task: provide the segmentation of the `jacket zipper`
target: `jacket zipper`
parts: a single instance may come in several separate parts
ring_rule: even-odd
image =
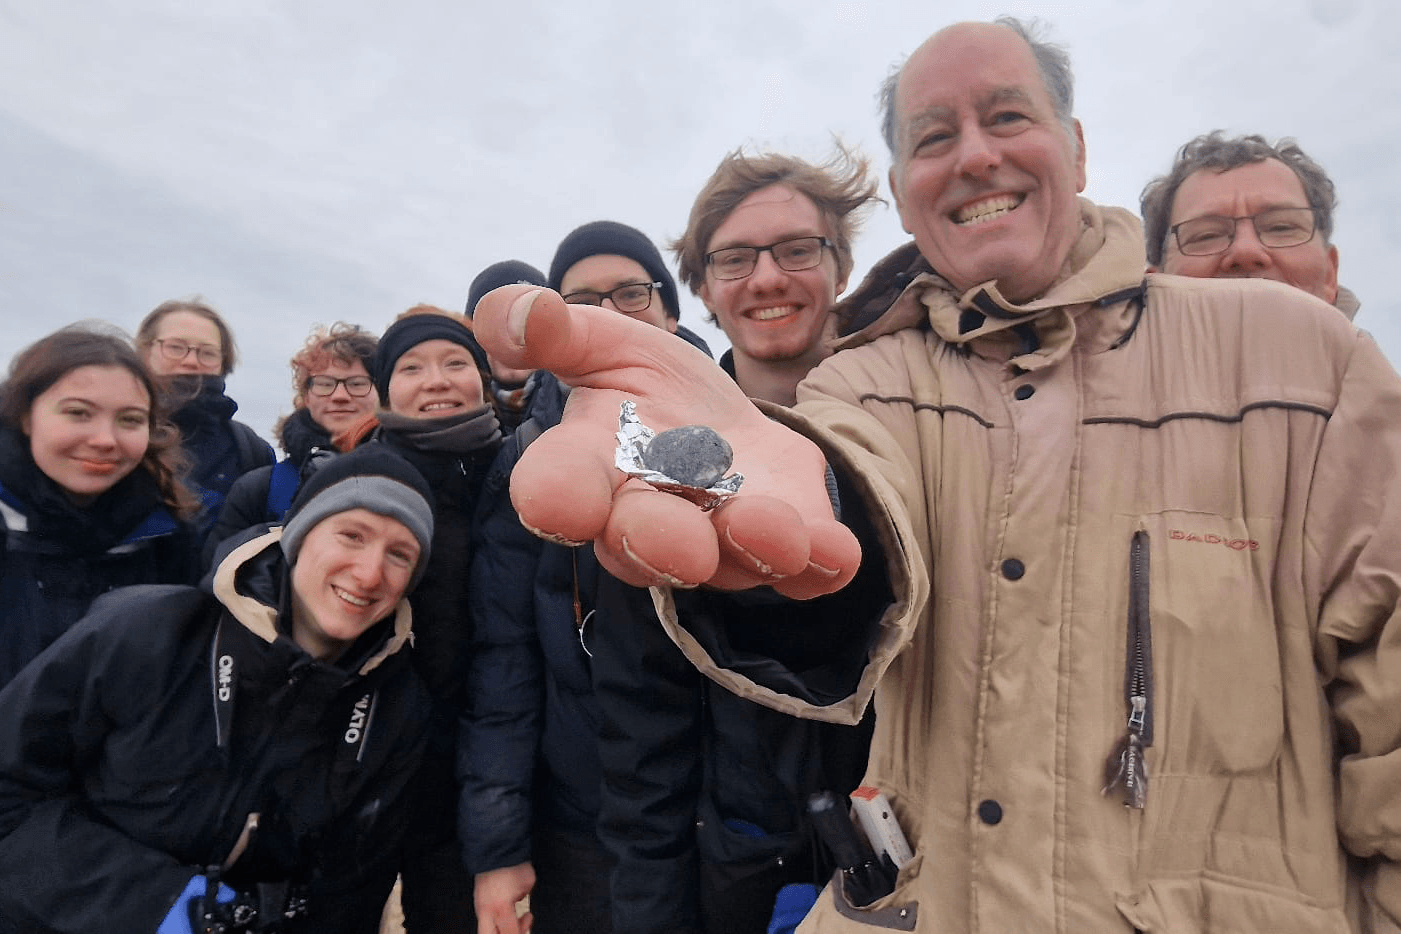
[[[1129,586],[1125,678],[1126,732],[1106,762],[1106,781],[1102,791],[1106,795],[1119,790],[1127,807],[1141,809],[1145,806],[1148,781],[1145,750],[1153,744],[1153,682],[1151,624],[1149,605],[1149,537],[1147,531],[1140,530],[1134,533],[1130,546],[1129,566]]]

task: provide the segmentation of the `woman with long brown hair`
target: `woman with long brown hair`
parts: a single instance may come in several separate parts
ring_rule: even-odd
[[[176,477],[183,464],[178,434],[164,419],[153,383],[135,349],[122,337],[83,324],[61,329],[26,348],[13,359],[7,380],[0,387],[0,518],[6,533],[0,553],[0,686],[86,612],[90,602],[107,590],[136,583],[193,583],[199,573],[189,518],[199,504]]]

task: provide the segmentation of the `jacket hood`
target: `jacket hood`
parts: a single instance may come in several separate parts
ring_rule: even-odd
[[[834,345],[837,350],[858,346],[907,328],[929,327],[946,343],[957,346],[979,341],[981,351],[1001,345],[1002,353],[1023,370],[1032,371],[1060,360],[1075,341],[1077,313],[1088,308],[1119,302],[1141,289],[1146,261],[1139,218],[1122,208],[1100,207],[1081,197],[1082,231],[1054,285],[1036,299],[1019,305],[1006,299],[992,280],[961,293],[935,272],[918,272],[921,259],[908,243],[881,262],[853,296],[867,293],[877,300],[882,293],[874,278],[879,271],[895,287],[901,274],[914,276],[888,309],[874,318],[870,308],[845,307],[842,313],[853,326],[870,321]],[[1023,324],[1034,327],[1033,340]]]
[[[1355,293],[1345,287],[1339,286],[1334,305],[1352,322],[1360,309],[1360,302]]]
[[[282,527],[274,526],[234,547],[217,566],[212,575],[212,591],[231,617],[258,638],[270,644],[291,629],[282,625],[281,614],[291,612],[289,573],[280,548]],[[367,675],[387,659],[413,643],[412,612],[407,598],[400,600],[394,611],[391,631],[379,646],[373,647],[357,669],[359,675]]]

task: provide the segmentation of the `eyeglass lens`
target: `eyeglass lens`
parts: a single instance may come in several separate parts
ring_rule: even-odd
[[[782,241],[765,247],[735,247],[715,251],[707,255],[710,265],[717,279],[735,279],[747,277],[755,270],[760,252],[769,252],[778,266],[785,271],[799,271],[817,266],[820,262],[826,242],[822,237],[804,237]]]
[[[601,306],[605,299],[611,300],[619,312],[639,312],[650,306],[654,284],[650,283],[633,283],[620,286],[608,292],[579,291],[563,296],[567,303]]]
[[[373,387],[372,379],[365,376],[355,376],[343,379],[326,376],[315,376],[310,379],[309,388],[314,395],[321,396],[328,396],[333,394],[339,385],[344,385],[350,395],[358,397],[368,394]]]
[[[161,339],[157,341],[165,358],[172,360],[183,360],[191,351],[195,352],[197,360],[203,364],[210,365],[221,361],[222,355],[219,349],[211,345],[191,345],[182,341]]]
[[[1311,208],[1284,207],[1269,209],[1253,215],[1239,217],[1205,216],[1182,222],[1173,228],[1181,252],[1185,255],[1204,256],[1224,252],[1235,239],[1237,226],[1241,220],[1249,220],[1260,243],[1267,247],[1278,248],[1300,245],[1312,239],[1315,231],[1315,215]]]

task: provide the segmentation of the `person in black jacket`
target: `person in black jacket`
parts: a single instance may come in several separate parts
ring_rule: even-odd
[[[551,375],[543,372],[527,418],[501,449],[482,494],[482,514],[471,570],[470,592],[476,635],[468,680],[469,705],[462,723],[458,763],[462,793],[459,816],[467,866],[474,874],[480,934],[517,934],[530,921],[516,917],[516,903],[529,894],[531,913],[539,931],[607,932],[610,928],[609,876],[614,862],[596,835],[601,771],[597,748],[599,717],[586,641],[593,628],[607,623],[593,613],[601,572],[590,549],[543,542],[522,527],[506,492],[511,470],[530,440],[560,421],[568,391]],[[601,305],[674,333],[708,352],[703,343],[679,325],[675,282],[656,246],[639,230],[613,221],[597,221],[579,227],[562,241],[551,264],[549,285],[576,302]]]
[[[253,531],[235,542],[202,587],[145,585],[113,592],[30,665],[0,695],[0,930],[23,932],[191,932],[204,913],[236,901],[258,908],[253,931],[292,915],[277,931],[374,934],[387,889],[378,884],[398,859],[405,800],[422,748],[430,701],[407,657],[414,619],[404,597],[425,571],[434,527],[430,489],[411,466],[379,445],[338,457],[307,481],[283,527]]]
[[[151,373],[155,375],[191,462],[187,480],[200,496],[205,508],[197,521],[201,544],[209,534],[236,479],[248,471],[276,462],[272,448],[251,427],[233,419],[238,404],[225,394],[225,381],[237,363],[238,355],[231,328],[211,306],[196,300],[168,300],[148,313],[137,328],[136,343]]]
[[[0,393],[0,580],[0,687],[82,616],[96,597],[112,588],[139,583],[194,583],[200,574],[194,556],[194,529],[185,521],[199,506],[175,476],[181,462],[178,433],[164,420],[155,387],[130,343],[118,335],[73,325],[49,335],[17,354]]]
[[[277,464],[257,468],[236,479],[205,545],[206,564],[211,558],[219,542],[255,524],[281,521],[316,454],[347,450],[366,425],[373,423],[376,398],[370,372],[378,338],[356,325],[338,321],[329,328],[317,327],[291,361],[294,394],[292,414],[281,419],[274,432],[287,456]]]
[[[466,699],[464,686],[471,650],[472,629],[467,572],[471,556],[471,527],[485,475],[502,442],[496,413],[487,400],[488,361],[462,317],[434,306],[419,305],[403,313],[382,333],[372,369],[379,395],[378,424],[368,443],[388,446],[418,468],[434,489],[439,518],[431,562],[412,600],[416,618],[426,621],[417,632],[415,660],[435,700],[429,744],[417,781],[407,857],[400,870],[405,927],[412,934],[471,934],[475,929],[471,876],[464,870],[454,815],[457,793],[454,771],[458,718]]]

